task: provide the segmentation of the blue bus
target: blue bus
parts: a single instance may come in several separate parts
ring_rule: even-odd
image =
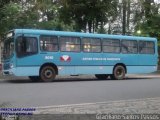
[[[7,34],[4,40],[3,65],[3,75],[27,76],[34,81],[38,81],[49,82],[54,80],[57,75],[74,75],[89,74],[93,74],[99,79],[106,79],[110,76],[111,79],[124,79],[126,74],[132,74],[149,73],[153,72],[157,70],[158,55],[157,50],[157,38],[143,37],[130,36],[116,35],[98,34],[88,33],[72,32],[58,31],[44,30],[26,29],[16,29],[7,33]]]

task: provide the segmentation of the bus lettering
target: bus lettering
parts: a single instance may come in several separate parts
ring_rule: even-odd
[[[118,58],[82,58],[83,61],[93,61],[91,60],[96,61],[120,61],[122,59]]]
[[[45,59],[48,60],[53,60],[55,58],[52,56],[45,56]]]

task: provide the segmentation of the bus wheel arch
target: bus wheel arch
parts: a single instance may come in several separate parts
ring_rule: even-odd
[[[50,82],[54,80],[56,76],[57,74],[58,76],[58,69],[56,65],[52,63],[47,63],[43,64],[40,68],[39,73],[40,78],[42,82]]]
[[[117,63],[119,64],[114,65],[113,71],[111,76],[111,80],[112,79],[120,80],[125,78],[125,74],[127,73],[127,69],[125,64],[121,63]]]

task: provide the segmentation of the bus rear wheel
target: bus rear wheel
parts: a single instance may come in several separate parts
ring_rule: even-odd
[[[118,65],[114,68],[113,73],[111,76],[111,79],[120,80],[124,79],[125,77],[125,72],[126,74],[125,69],[122,65]]]
[[[56,75],[56,73],[55,69],[51,66],[46,66],[42,67],[42,68],[40,72],[40,78],[42,82],[51,82],[55,79]]]
[[[108,78],[108,75],[106,74],[97,74],[94,76],[98,79],[100,79],[104,80]]]

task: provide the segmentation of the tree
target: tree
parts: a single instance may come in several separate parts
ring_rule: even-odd
[[[160,14],[158,13],[159,5],[153,1],[149,0],[151,1],[145,0],[144,2],[144,4],[145,2],[143,11],[144,13],[144,17],[145,17],[142,22],[139,22],[135,28],[135,33],[137,36],[136,32],[137,30],[141,30],[142,33],[141,34],[142,36],[146,36],[157,37],[159,40],[160,30],[160,22],[159,24],[160,18]]]
[[[151,3],[155,2],[153,1],[155,0],[145,0],[144,3],[144,7],[145,17],[147,18],[151,17]]]
[[[75,29],[76,31],[93,32],[97,31],[99,27],[102,29],[108,20],[107,18],[111,16],[116,12],[116,9],[115,4],[117,3],[116,0],[80,0],[74,1],[76,0],[61,0],[61,6],[62,4],[60,11],[60,17],[63,22],[64,20],[64,23],[69,24],[73,22],[73,20],[76,24],[75,25]]]
[[[1,17],[0,24],[1,28],[0,30],[0,34],[2,34],[6,32],[11,29],[18,28],[34,28],[35,23],[38,19],[37,13],[36,12],[31,10],[32,9],[23,10],[22,6],[20,4],[11,2],[11,3],[8,4],[4,6],[1,10],[0,15],[2,15]]]
[[[126,33],[126,8],[127,10],[126,6],[127,4],[126,0],[123,0],[123,15],[122,28],[122,34],[125,35]]]
[[[151,16],[153,17],[149,19],[145,22],[139,25],[138,28],[135,28],[137,31],[139,27],[142,32],[141,35],[144,36],[146,36],[157,37],[157,39],[160,34],[160,22],[159,24],[160,18],[160,14],[156,14],[158,15]]]
[[[0,36],[1,36],[9,30],[17,28],[33,28],[42,29],[61,30],[73,30],[73,25],[67,25],[62,21],[60,21],[59,17],[59,13],[58,8],[59,10],[59,4],[57,1],[47,0],[32,0],[28,1],[23,0],[19,1],[13,0],[8,0],[6,1],[2,1],[6,3],[0,8],[0,25],[1,27],[0,32]]]

